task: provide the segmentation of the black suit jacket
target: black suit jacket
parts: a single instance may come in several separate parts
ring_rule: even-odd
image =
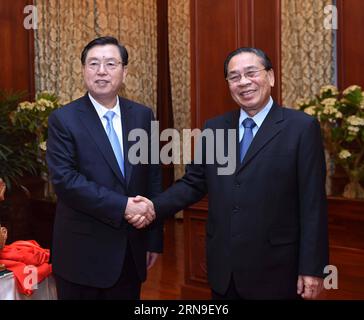
[[[193,164],[186,167],[186,172],[183,178],[153,201],[158,217],[165,217],[199,200],[207,193],[209,203],[206,230],[206,246],[208,281],[215,291],[222,294],[226,291],[232,274],[238,291],[243,298],[254,299],[295,298],[297,278],[299,274],[303,275],[322,276],[324,267],[328,262],[327,210],[325,190],[325,164],[319,124],[315,119],[299,111],[283,108],[274,103],[262,125],[255,136],[242,164],[239,163],[233,175],[217,175],[218,163],[206,164],[206,156],[202,164]],[[237,129],[240,109],[207,121],[205,128],[211,128],[215,133],[217,129]],[[238,149],[238,130],[236,130],[236,144]],[[227,147],[227,134],[225,134],[225,152]]]
[[[151,109],[123,98],[119,97],[123,132],[124,156],[126,177],[124,178],[119,168],[110,143],[98,115],[87,94],[85,96],[53,112],[49,118],[49,125],[47,147],[47,161],[50,174],[58,199],[53,236],[52,259],[54,272],[68,281],[84,285],[103,288],[111,287],[120,277],[127,245],[129,241],[140,279],[146,280],[146,251],[161,252],[163,237],[161,224],[153,224],[145,230],[138,230],[129,225],[123,216],[129,196],[143,195],[147,197],[156,196],[161,190],[161,173],[158,165],[131,165],[128,161],[127,153],[132,144],[126,140],[131,129],[142,128],[147,132],[150,140],[151,123],[153,116]]]

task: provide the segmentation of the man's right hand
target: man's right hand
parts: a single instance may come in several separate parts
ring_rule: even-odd
[[[147,226],[154,220],[156,215],[154,209],[154,205],[150,200],[142,196],[138,196],[134,198],[128,198],[127,206],[125,212],[125,219],[136,228],[139,229],[143,228]]]

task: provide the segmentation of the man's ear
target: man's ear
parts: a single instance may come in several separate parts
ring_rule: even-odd
[[[128,73],[128,67],[127,66],[123,66],[123,81],[125,81],[125,79]]]
[[[269,69],[271,70],[268,70],[268,77],[269,83],[271,87],[274,87],[275,82],[275,78],[273,69]]]

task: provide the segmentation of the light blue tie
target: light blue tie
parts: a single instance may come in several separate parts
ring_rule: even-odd
[[[115,114],[116,113],[112,111],[108,111],[103,117],[107,120],[106,131],[113,150],[119,166],[123,175],[124,176],[125,176],[124,171],[124,160],[122,151],[119,140],[113,126],[113,118]]]
[[[240,162],[242,162],[253,139],[253,132],[252,130],[256,125],[253,119],[249,118],[246,118],[242,123],[242,124],[244,127],[244,134],[242,139],[240,143]]]

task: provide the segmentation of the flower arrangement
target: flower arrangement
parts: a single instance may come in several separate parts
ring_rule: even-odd
[[[49,184],[45,158],[48,122],[48,117],[52,111],[60,106],[58,98],[54,93],[43,91],[38,94],[35,101],[33,102],[26,101],[19,103],[17,108],[10,116],[13,125],[26,130],[35,137],[32,142],[34,148],[37,155],[37,161],[40,170],[41,176],[46,183],[44,196],[47,198],[52,198],[53,194],[49,190],[51,186]]]
[[[32,143],[34,138],[26,128],[21,128],[13,125],[11,118],[24,94],[22,93],[12,93],[0,91],[0,178],[2,178],[9,191],[11,191],[13,185],[17,186],[21,185],[21,179],[25,174],[29,174],[33,175],[37,174],[37,169],[38,165],[36,160],[37,156]]]
[[[35,134],[39,148],[44,151],[46,148],[47,129],[48,117],[54,109],[59,107],[58,99],[56,95],[52,93],[45,91],[38,94],[35,102],[24,101],[19,104],[18,107],[12,115],[12,120],[13,124],[27,129],[31,133]]]
[[[334,160],[336,164],[340,164],[345,171],[349,179],[349,183],[345,187],[343,196],[349,198],[355,198],[364,199],[364,190],[360,183],[364,177],[364,93],[361,87],[356,85],[349,86],[341,94],[336,87],[331,85],[327,85],[322,87],[318,95],[312,98],[306,99],[300,99],[295,103],[299,109],[317,118],[320,122],[324,141],[324,145],[330,156]]]

